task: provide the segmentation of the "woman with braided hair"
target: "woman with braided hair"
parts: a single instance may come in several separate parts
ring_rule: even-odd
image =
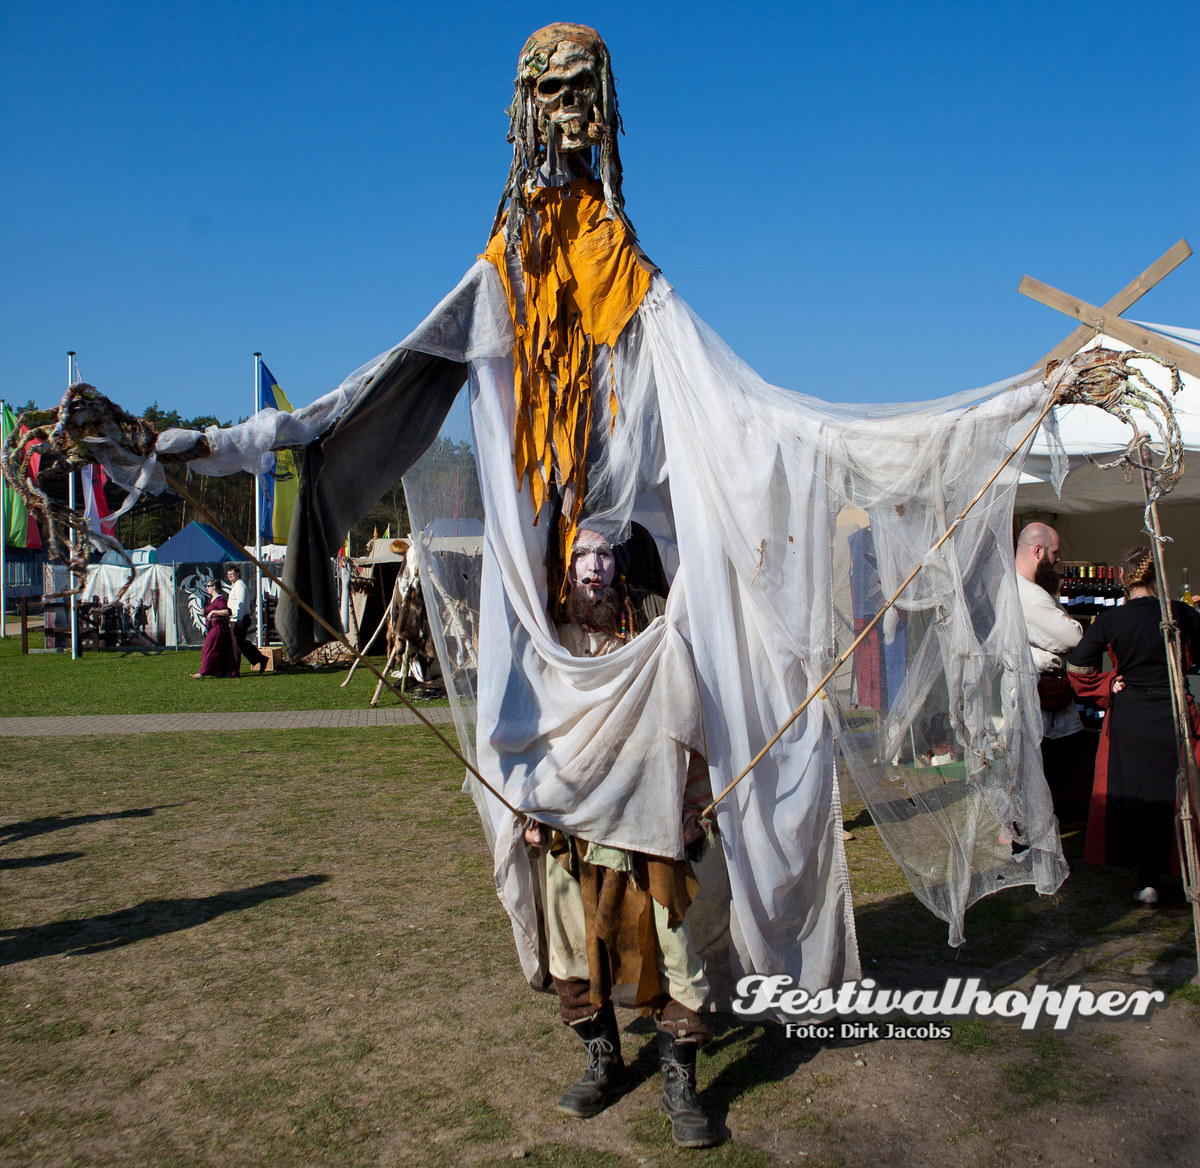
[[[1088,862],[1133,868],[1140,884],[1134,898],[1148,907],[1157,903],[1162,878],[1179,867],[1174,851],[1174,816],[1176,808],[1176,774],[1179,766],[1167,664],[1153,558],[1147,547],[1136,547],[1126,554],[1122,570],[1127,599],[1122,606],[1101,610],[1068,660],[1068,673],[1077,694],[1095,701],[1106,712],[1097,756],[1084,853]],[[1172,601],[1172,617],[1179,628],[1185,671],[1200,663],[1200,615],[1190,606]],[[1200,724],[1196,706],[1189,694],[1186,702],[1194,733]],[[1100,670],[1106,650],[1113,668]]]

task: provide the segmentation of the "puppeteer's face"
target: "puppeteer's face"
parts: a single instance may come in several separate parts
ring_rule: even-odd
[[[590,125],[599,92],[599,78],[595,59],[585,48],[571,42],[563,42],[555,50],[546,69],[534,85],[539,139],[547,141],[550,133],[554,133],[556,150],[560,153],[568,153],[591,147],[599,137],[599,128]]]
[[[615,575],[615,559],[611,543],[596,532],[586,529],[580,529],[573,544],[569,580],[572,585],[583,587],[592,599],[598,599],[612,583]]]

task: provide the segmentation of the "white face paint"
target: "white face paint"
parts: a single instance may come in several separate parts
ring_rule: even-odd
[[[615,559],[611,543],[601,535],[588,529],[580,529],[573,544],[571,564],[569,574],[569,584],[583,586],[593,599],[599,598],[605,588],[611,586],[615,573]]]
[[[546,142],[552,130],[555,137],[555,147],[559,153],[567,153],[589,148],[599,137],[599,127],[591,126],[599,91],[599,79],[595,61],[587,50],[571,42],[563,42],[555,50],[546,69],[537,80],[534,93],[539,137]]]

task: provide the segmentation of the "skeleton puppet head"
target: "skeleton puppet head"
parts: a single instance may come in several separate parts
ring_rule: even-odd
[[[621,187],[621,168],[616,139],[621,127],[608,48],[597,32],[587,26],[557,22],[532,33],[521,51],[510,114],[509,140],[514,146],[513,162],[492,231],[504,223],[507,206],[508,236],[512,238],[527,212],[527,196],[533,188],[537,171],[550,152],[579,158],[601,181],[610,218],[625,220]]]
[[[547,44],[546,29],[531,39],[522,55],[521,78],[532,87],[536,133],[539,144],[553,147],[558,154],[590,149],[603,135],[603,123],[597,104],[600,97],[600,67],[592,38],[598,42],[599,37],[581,37],[564,35],[555,44]],[[579,26],[549,26],[554,30],[579,28]]]

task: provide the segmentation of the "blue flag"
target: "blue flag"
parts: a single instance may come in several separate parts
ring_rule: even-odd
[[[263,543],[286,543],[298,487],[295,456],[291,451],[284,451],[274,457],[268,472],[262,479],[259,529]],[[265,363],[260,361],[260,384],[259,409],[271,408],[291,413],[292,408],[286,396]]]

